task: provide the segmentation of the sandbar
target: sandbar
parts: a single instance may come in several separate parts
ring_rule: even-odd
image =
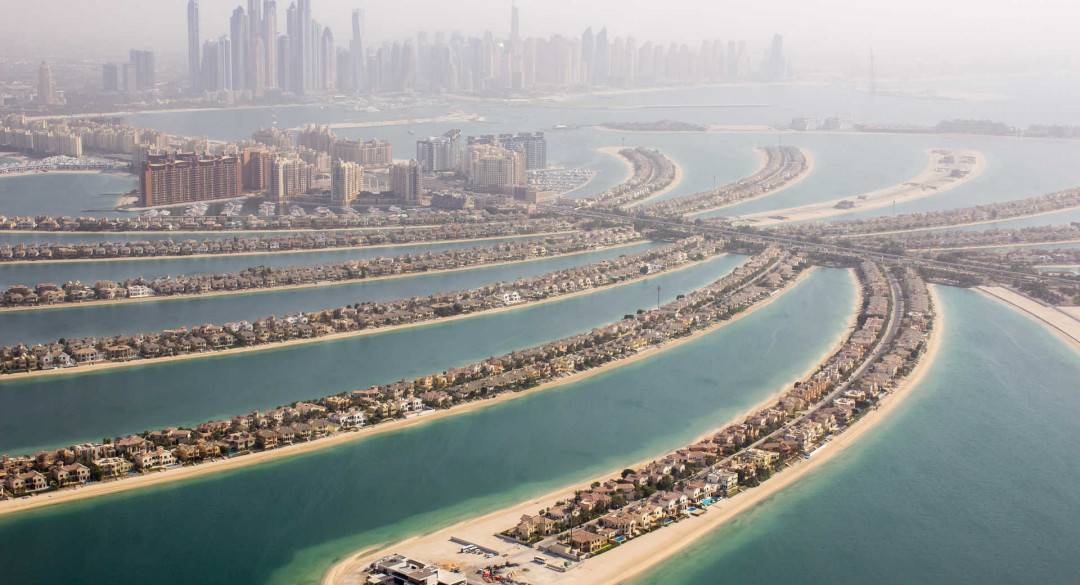
[[[985,159],[980,152],[968,150],[948,150],[944,155],[928,151],[931,161],[927,169],[921,174],[902,183],[860,195],[788,208],[771,210],[744,215],[737,218],[760,227],[784,223],[819,220],[840,215],[881,208],[897,203],[904,203],[938,194],[963,184],[980,175],[986,166]],[[951,165],[942,165],[937,159],[950,153],[957,161]],[[968,172],[962,177],[949,176],[954,169]],[[854,203],[853,207],[837,208],[844,201]],[[961,162],[968,157],[975,159],[973,164]]]

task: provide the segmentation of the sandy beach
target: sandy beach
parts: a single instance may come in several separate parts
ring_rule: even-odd
[[[110,169],[50,169],[46,170],[33,170],[10,172],[0,174],[0,179],[7,177],[14,177],[38,175],[69,174],[103,174],[112,172],[115,174],[119,174],[127,176],[131,176],[130,174],[111,171]]]
[[[459,110],[442,116],[425,118],[399,119],[378,121],[358,122],[346,122],[332,123],[328,124],[329,128],[336,129],[379,127],[420,124],[450,122],[459,122],[482,121],[484,118],[478,114],[472,113],[468,113]],[[302,130],[302,127],[296,127],[291,130]]]
[[[981,174],[986,165],[985,159],[980,152],[968,150],[948,150],[956,159],[956,164],[944,166],[937,161],[941,155],[928,151],[931,161],[927,169],[919,175],[902,183],[860,195],[783,209],[777,209],[740,216],[740,219],[761,227],[783,223],[819,220],[850,213],[881,208],[897,203],[903,203],[939,194],[968,182]],[[954,178],[948,175],[953,169],[968,170],[964,177]],[[850,208],[836,208],[843,200],[855,204]],[[974,157],[974,164],[966,164],[959,161],[966,157]]]
[[[383,248],[477,242],[507,239],[527,239],[558,235],[571,234],[573,230],[566,231],[534,233],[503,236],[493,236],[478,238],[450,239],[384,244],[370,244],[358,246],[333,247],[280,251],[247,251],[234,253],[151,256],[95,258],[80,258],[14,261],[0,263],[0,266],[7,265],[32,264],[53,264],[87,262],[97,262],[161,260],[250,256],[261,255],[279,255],[302,254],[335,251],[359,250],[371,248]],[[218,232],[208,232],[208,236]]]
[[[811,459],[800,459],[759,486],[745,491],[711,506],[708,513],[701,517],[688,519],[631,541],[601,556],[594,567],[591,560],[574,573],[574,582],[595,585],[615,585],[650,569],[742,513],[762,504],[809,473],[838,456],[887,418],[921,382],[940,352],[941,332],[944,328],[944,316],[932,285],[929,291],[936,311],[935,324],[928,342],[926,351],[915,370],[891,392],[880,400],[877,408],[867,413],[854,424],[816,450]]]
[[[659,346],[650,346],[628,358],[607,363],[595,368],[544,383],[521,392],[507,392],[491,399],[474,401],[458,406],[404,419],[390,421],[351,432],[340,433],[334,436],[234,458],[218,460],[193,466],[178,467],[151,474],[83,486],[73,490],[64,490],[22,499],[0,501],[0,515],[132,490],[203,475],[223,470],[243,467],[262,462],[305,453],[447,417],[466,413],[538,392],[582,381],[605,372],[634,363],[686,343],[716,329],[737,321],[768,305],[794,287],[816,268],[812,268],[803,272],[796,281],[768,299],[726,321],[721,322],[694,334]],[[773,400],[769,399],[761,407]]]
[[[55,309],[69,309],[107,305],[112,306],[137,303],[187,299],[197,299],[236,295],[255,294],[311,288],[338,286],[386,280],[403,279],[429,275],[434,275],[519,264],[524,264],[545,260],[571,257],[601,250],[615,250],[639,244],[644,240],[637,240],[622,244],[554,255],[473,265],[451,268],[339,281],[321,281],[312,283],[250,289],[213,291],[208,293],[173,295],[107,300],[96,300],[77,303],[69,302],[47,305],[0,307],[0,313],[8,312],[37,311]]]
[[[800,182],[812,173],[815,164],[814,159],[810,150],[800,147],[800,151],[803,155],[806,162],[806,167],[803,173],[779,187],[769,190],[749,198],[744,199],[731,203],[705,209],[687,216],[693,218],[699,217],[705,214],[709,213],[769,196],[784,190]],[[750,176],[756,174],[762,170],[767,163],[767,156],[764,150],[759,147],[755,147],[755,151],[759,157],[759,167]]]
[[[974,289],[980,293],[996,300],[1015,310],[1035,319],[1069,344],[1074,349],[1080,352],[1080,312],[1075,308],[1070,307],[1068,311],[1055,307],[1042,304],[1026,296],[1002,287],[991,287],[981,286]]]
[[[265,351],[301,345],[334,341],[349,338],[427,326],[500,313],[546,304],[631,284],[650,277],[678,272],[720,257],[721,254],[700,261],[690,262],[667,271],[646,275],[609,285],[586,289],[530,302],[522,302],[498,308],[385,327],[372,328],[331,334],[319,337],[293,339],[288,341],[215,351],[210,351],[149,359],[140,359],[127,361],[98,363],[74,367],[4,374],[0,378],[0,383],[24,380],[46,376],[71,375],[90,373],[119,368],[147,366],[175,361],[209,358],[217,356],[231,356],[260,351]]]
[[[643,199],[621,206],[624,208],[631,208],[662,196],[674,189],[681,183],[683,176],[683,171],[680,165],[673,159],[667,157],[671,162],[675,170],[675,174],[673,180],[668,186],[653,193]],[[633,175],[633,167],[629,159],[621,155],[619,151],[626,148],[634,149],[638,147],[628,146],[610,146],[598,148],[597,151],[614,157],[622,161],[627,170],[627,174],[620,184],[630,179]]]
[[[478,544],[496,549],[531,550],[521,545],[509,545],[493,535],[515,525],[523,514],[534,514],[539,510],[550,506],[577,490],[586,489],[594,481],[604,481],[618,474],[622,469],[639,467],[667,454],[669,449],[631,465],[625,465],[589,480],[478,518],[464,521],[426,535],[420,535],[392,545],[361,551],[336,564],[323,578],[322,585],[345,585],[349,576],[374,560],[392,552],[405,554],[426,562],[461,562],[462,558],[458,553],[461,545],[449,541],[451,536],[461,537]],[[678,529],[687,525],[699,527],[702,519],[692,519],[634,540],[585,563],[565,574],[537,570],[526,577],[530,583],[542,584],[620,581],[662,560],[715,526],[711,524],[695,535],[683,535]],[[855,326],[861,302],[861,290],[853,275],[852,282],[857,294],[848,326],[833,345],[816,360],[815,365],[798,377],[803,378],[817,370],[824,361],[839,350]],[[751,409],[702,435],[697,440],[706,438],[725,426],[741,421],[749,414],[775,404],[780,394],[779,390]],[[723,322],[721,326],[749,315],[767,305],[793,287],[787,286],[783,291],[732,320]],[[785,472],[751,491],[740,494],[739,498],[766,490]],[[714,328],[667,345],[664,349],[695,339]],[[664,544],[679,545],[669,551]],[[811,271],[805,271],[798,279],[804,278]],[[644,558],[648,565],[638,567]],[[648,546],[634,545],[645,541]],[[657,557],[661,549],[666,553]],[[664,541],[650,540],[662,537]],[[712,520],[711,514],[704,519]],[[745,504],[750,506],[758,500]]]

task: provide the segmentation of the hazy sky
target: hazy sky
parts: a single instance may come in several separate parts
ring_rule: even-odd
[[[783,33],[796,63],[817,55],[867,54],[871,45],[883,60],[900,55],[925,59],[945,58],[1010,62],[1049,58],[1059,64],[1076,62],[1080,47],[1075,31],[1080,9],[1072,0],[777,0],[732,2],[721,0],[519,0],[522,35],[579,35],[585,26],[608,27],[610,37],[632,34],[641,42],[645,40],[696,42],[705,37],[744,39],[763,49],[773,33]],[[183,58],[186,41],[186,0],[6,0],[0,27],[0,55],[30,57],[81,54],[96,58],[121,58],[130,47],[155,49],[160,59]],[[459,30],[469,35],[489,30],[504,37],[509,27],[509,0],[313,0],[313,18],[331,26],[340,45],[347,42],[350,11],[357,7],[366,11],[368,43],[410,36],[418,30]],[[205,39],[227,33],[227,17],[239,0],[201,0],[201,36]],[[290,0],[278,0],[279,32],[284,32],[284,12]]]

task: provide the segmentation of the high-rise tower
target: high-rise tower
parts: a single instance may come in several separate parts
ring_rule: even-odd
[[[519,40],[519,9],[512,1],[511,11],[510,34],[509,41],[515,42]]]
[[[246,88],[246,61],[248,41],[248,20],[243,8],[238,6],[233,12],[230,22],[230,31],[232,54],[232,90],[240,90]]]
[[[188,57],[189,65],[189,85],[191,93],[197,93],[201,91],[200,56],[200,42],[199,27],[198,0],[189,0],[187,14]]]
[[[56,102],[55,92],[51,75],[51,69],[47,62],[42,61],[39,70],[38,91],[37,100],[40,105],[54,105]]]

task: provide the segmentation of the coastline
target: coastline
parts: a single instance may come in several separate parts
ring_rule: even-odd
[[[110,169],[54,169],[42,170],[31,170],[10,172],[0,174],[0,179],[11,177],[17,177],[41,175],[62,174],[104,174],[123,175],[130,176],[130,173],[113,171]]]
[[[471,412],[545,390],[582,381],[605,372],[625,366],[689,342],[749,315],[792,290],[808,275],[818,269],[813,267],[805,271],[793,282],[778,293],[732,318],[715,324],[694,334],[657,346],[650,346],[625,359],[613,361],[577,374],[549,381],[521,392],[506,392],[492,399],[477,400],[430,414],[395,420],[317,440],[287,446],[243,456],[217,460],[192,466],[178,467],[148,475],[93,484],[73,490],[66,490],[34,496],[27,500],[17,499],[0,502],[0,516],[61,503],[69,502],[151,486],[203,475],[221,470],[244,467],[257,463],[309,452],[360,439],[413,426],[425,422]]]
[[[587,489],[594,481],[604,481],[626,468],[638,468],[664,455],[667,451],[629,465],[622,465],[609,472],[516,505],[475,518],[462,521],[445,528],[412,537],[400,542],[369,548],[353,554],[335,564],[323,577],[321,585],[345,585],[345,577],[391,551],[406,549],[406,553],[427,562],[434,562],[437,555],[455,552],[461,546],[450,542],[450,548],[444,551],[451,535],[460,535],[463,531],[492,535],[513,525],[522,514],[533,513],[538,509],[548,507],[577,490]],[[816,371],[830,357],[841,348],[855,326],[862,304],[862,291],[852,269],[848,269],[856,294],[856,300],[846,327],[835,343],[818,358],[811,367],[797,378],[802,379]],[[694,442],[702,440],[728,425],[738,423],[749,414],[775,404],[780,392],[768,396],[759,403],[722,424],[697,437]],[[631,544],[645,540],[639,537],[599,558],[581,564],[573,570],[573,582],[579,582],[586,566],[612,558],[614,552],[629,550]],[[769,304],[784,293],[794,289],[802,279],[818,268],[814,267],[799,275],[798,279],[779,294],[719,325],[733,322]],[[645,569],[628,572],[621,564],[610,567],[614,574],[609,578],[613,582],[618,582]],[[684,343],[715,330],[710,328],[696,334],[673,343]],[[679,549],[674,550],[649,562],[650,567]],[[665,533],[676,527],[670,526],[649,536]],[[643,556],[635,554],[629,561],[633,562]],[[774,479],[762,485],[767,487]],[[748,493],[755,493],[760,487]]]
[[[281,291],[338,286],[395,279],[403,279],[429,275],[434,275],[528,263],[552,259],[565,258],[600,251],[615,250],[647,242],[649,240],[638,240],[612,246],[582,250],[574,252],[516,260],[512,260],[450,268],[338,281],[322,281],[311,283],[272,287],[233,290],[213,291],[208,293],[169,295],[135,298],[127,298],[112,300],[95,300],[77,303],[68,302],[45,305],[0,307],[0,314],[11,312],[36,311],[58,309],[73,309],[83,307],[112,306],[121,306],[127,304],[185,299],[196,299],[249,294],[258,294]]]
[[[601,585],[612,585],[623,582],[659,564],[741,514],[762,504],[782,490],[841,454],[886,419],[921,382],[940,353],[941,332],[944,328],[944,314],[934,288],[928,287],[935,311],[935,322],[925,352],[914,371],[891,392],[881,399],[878,407],[865,414],[854,424],[815,451],[811,459],[800,459],[759,486],[740,493],[713,506],[704,518],[692,518],[636,539],[601,557],[601,562],[614,552],[623,552],[623,556],[633,555],[627,559],[613,559],[609,565],[591,573],[584,571],[590,567],[584,563],[577,573],[578,580]],[[649,544],[650,548],[631,546],[643,542]],[[663,535],[663,539],[649,540],[654,535]]]
[[[403,324],[336,333],[319,337],[292,339],[287,341],[216,351],[211,351],[155,358],[115,362],[96,363],[92,365],[13,373],[0,375],[0,386],[9,381],[19,381],[46,376],[65,375],[74,375],[127,367],[138,367],[170,362],[241,354],[344,339],[456,321],[486,315],[492,315],[581,296],[630,284],[647,279],[647,274],[641,277],[622,281],[614,284],[580,290],[531,302],[519,303],[498,308]],[[720,253],[715,256],[698,261],[687,263],[674,269],[655,274],[660,275],[672,274],[716,259],[728,254]]]
[[[699,218],[704,214],[713,212],[752,201],[775,194],[797,184],[811,174],[815,166],[815,162],[812,153],[809,149],[803,147],[799,147],[800,152],[802,153],[806,162],[806,169],[799,176],[779,187],[759,194],[752,197],[727,204],[714,207],[695,212],[686,216],[692,219]],[[752,176],[764,169],[767,162],[766,156],[760,146],[753,149],[758,153],[762,165],[749,176]]]
[[[492,236],[479,238],[447,239],[401,243],[381,244],[371,244],[359,246],[333,247],[280,251],[276,252],[268,251],[250,251],[230,253],[124,257],[94,258],[77,258],[15,261],[0,262],[0,266],[11,265],[26,265],[101,262],[185,259],[191,259],[269,255],[306,254],[320,252],[359,250],[371,248],[403,247],[452,243],[464,243],[508,239],[526,239],[573,233],[574,230],[502,236]]]
[[[1062,244],[1075,244],[1080,243],[1080,239],[1070,239],[1066,240],[1044,241],[1037,242],[1008,243],[981,245],[946,247],[922,248],[910,248],[911,251],[921,251],[932,252],[956,250],[990,249],[999,248],[1019,248],[1036,247],[1040,246],[1049,247]]]
[[[672,163],[674,170],[674,176],[672,182],[667,186],[651,194],[647,198],[632,202],[621,207],[628,209],[644,204],[647,202],[660,197],[668,193],[680,185],[684,175],[682,167],[673,159],[660,153]],[[621,155],[619,151],[625,148],[638,148],[630,146],[610,146],[597,148],[598,151],[615,157],[623,162],[628,169],[628,176],[621,182],[624,182],[633,176],[633,167],[629,160]]]
[[[987,166],[985,157],[978,151],[957,149],[950,152],[957,158],[971,156],[975,158],[975,162],[966,175],[955,180],[938,185],[933,189],[920,188],[925,184],[948,177],[936,177],[938,164],[934,153],[928,150],[930,162],[927,168],[917,176],[902,182],[869,192],[847,197],[782,209],[776,209],[744,215],[738,218],[744,221],[751,222],[757,227],[765,227],[774,225],[808,221],[818,221],[846,214],[877,209],[897,203],[906,203],[946,192],[966,183],[981,175]],[[842,201],[854,201],[858,202],[854,207],[847,209],[834,207]],[[775,216],[784,216],[786,219],[775,219]]]
[[[456,122],[468,122],[483,121],[484,117],[475,113],[469,113],[459,110],[441,116],[425,118],[397,119],[379,121],[359,122],[342,122],[325,124],[332,129],[340,129],[394,126],[433,123]],[[302,130],[304,127],[296,127],[289,130]]]
[[[675,174],[671,183],[666,187],[658,191],[651,194],[647,198],[632,202],[621,207],[628,209],[647,202],[668,193],[679,185],[683,178],[683,171],[680,165],[672,158],[662,155],[670,160],[674,168]],[[633,149],[639,147],[627,146],[608,146],[596,148],[597,151],[614,157],[622,162],[627,169],[627,174],[620,184],[624,183],[633,176],[633,166],[627,158],[621,155],[619,151],[625,148]]]
[[[992,299],[1027,317],[1036,321],[1064,341],[1075,350],[1080,352],[1080,316],[1075,316],[1056,307],[1044,305],[1021,294],[1001,287],[993,287],[979,286],[974,289],[984,296]]]
[[[948,230],[965,227],[1015,221],[1080,210],[1080,206],[1072,206],[1063,208],[1028,214],[996,219],[943,225],[904,229],[843,235],[831,235],[826,237],[846,238],[850,239],[872,237],[939,230]]]

